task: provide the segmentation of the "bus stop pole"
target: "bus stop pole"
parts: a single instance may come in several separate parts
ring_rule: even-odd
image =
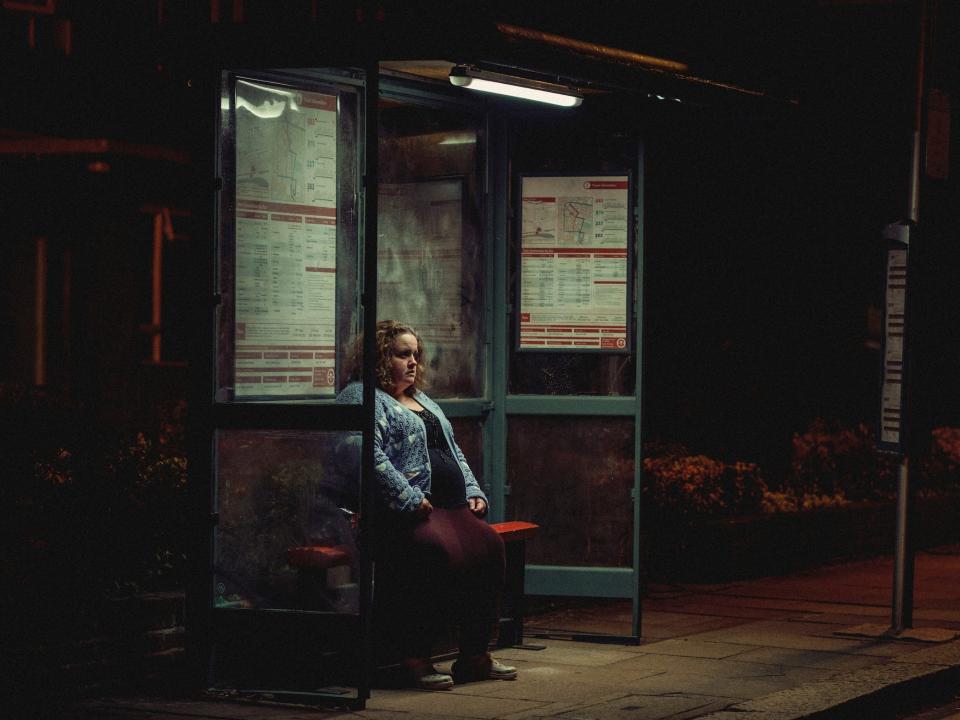
[[[898,469],[896,515],[896,528],[893,587],[892,620],[892,630],[896,633],[913,626],[914,556],[908,528],[911,494],[909,473],[912,442],[909,385],[903,384],[903,405],[907,415],[906,435],[903,441],[903,448]],[[925,49],[927,30],[927,0],[921,0],[919,29],[915,105],[909,189],[909,202],[908,213],[910,224],[915,227],[919,219],[921,139],[925,65]],[[917,283],[915,276],[911,282]]]
[[[892,615],[892,630],[896,633],[912,627],[914,558],[908,539],[909,496],[910,492],[909,479],[909,457],[906,453],[901,456],[898,471],[896,514],[896,531],[894,569],[894,585]]]

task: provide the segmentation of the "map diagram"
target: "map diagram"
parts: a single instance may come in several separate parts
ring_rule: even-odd
[[[559,199],[561,228],[559,238],[562,244],[581,244],[593,238],[593,197],[567,197]]]
[[[522,237],[524,241],[547,240],[552,241],[556,238],[556,203],[554,199],[524,198],[522,202]]]
[[[305,142],[305,128],[302,116],[296,113],[286,112],[276,118],[271,118],[269,122],[245,112],[241,108],[237,113],[237,165],[236,180],[239,194],[245,197],[282,202],[303,202],[303,150]]]
[[[237,130],[236,180],[238,195],[243,198],[286,203],[330,205],[335,202],[336,145],[336,113],[302,106],[291,100],[284,102],[273,97],[263,100],[264,93],[258,88],[244,89],[250,96],[239,98],[236,116]]]
[[[526,197],[522,202],[522,238],[525,243],[546,243],[552,245],[581,245],[593,239],[594,197],[571,197],[549,198]]]

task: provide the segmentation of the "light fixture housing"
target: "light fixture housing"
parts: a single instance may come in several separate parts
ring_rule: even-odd
[[[566,86],[502,74],[461,65],[457,65],[450,70],[449,79],[453,85],[479,91],[509,96],[564,107],[578,107],[584,98],[576,91]]]

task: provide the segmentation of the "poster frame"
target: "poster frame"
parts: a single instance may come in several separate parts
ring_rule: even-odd
[[[633,172],[627,168],[592,172],[571,171],[559,172],[520,172],[516,174],[514,194],[514,228],[516,241],[514,250],[515,274],[512,318],[514,326],[512,343],[515,352],[529,353],[596,354],[613,354],[628,355],[634,352],[635,338],[633,308],[634,303],[635,233],[635,216],[634,179]],[[549,178],[550,179],[612,177],[626,178],[627,186],[626,288],[624,307],[626,336],[624,348],[586,348],[582,347],[560,348],[534,348],[521,346],[521,301],[523,284],[522,263],[523,243],[522,239],[523,217],[523,186],[525,178]]]
[[[356,93],[355,89],[325,80],[294,82],[277,74],[264,74],[237,71],[225,73],[225,89],[230,108],[222,107],[221,112],[230,118],[224,126],[230,128],[225,137],[221,134],[219,164],[222,187],[218,247],[218,262],[216,284],[217,288],[229,288],[230,296],[218,295],[218,312],[228,316],[225,331],[218,341],[216,382],[218,402],[245,403],[291,403],[310,402],[333,403],[336,395],[336,384],[341,372],[342,341],[338,319],[340,315],[338,292],[334,291],[334,391],[319,393],[263,393],[238,395],[235,387],[237,342],[236,311],[237,209],[238,205],[236,155],[236,99],[238,83],[264,84],[295,92],[307,92],[330,96],[336,99],[337,161],[336,193],[337,197],[335,243],[338,265],[335,273],[334,286],[341,271],[339,264],[343,227],[344,209],[340,207],[343,194],[343,179],[338,172],[343,141],[342,97],[346,91]],[[218,317],[218,324],[223,330],[224,318]]]

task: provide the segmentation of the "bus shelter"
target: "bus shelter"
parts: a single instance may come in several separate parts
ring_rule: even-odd
[[[205,527],[189,607],[194,654],[204,688],[227,696],[282,697],[360,707],[369,695],[373,668],[379,660],[369,612],[376,577],[367,548],[377,531],[366,510],[374,500],[372,331],[377,319],[401,319],[421,331],[429,356],[430,393],[454,424],[457,439],[490,500],[489,521],[523,520],[539,525],[538,536],[526,545],[527,595],[629,599],[633,610],[616,632],[601,635],[581,627],[560,628],[571,637],[629,643],[640,642],[644,139],[650,118],[743,92],[685,75],[681,65],[501,24],[486,41],[411,49],[385,41],[383,30],[370,30],[361,51],[318,52],[306,41],[280,52],[247,39],[223,43],[205,88],[216,102],[211,168],[216,180],[209,226],[215,250],[196,262],[209,292],[197,344],[191,479]],[[335,401],[352,376],[363,379],[364,393],[360,405]],[[505,82],[520,98],[474,91],[478,81]],[[529,91],[558,93],[551,104],[528,99]],[[366,337],[365,366],[354,363],[360,337]]]

